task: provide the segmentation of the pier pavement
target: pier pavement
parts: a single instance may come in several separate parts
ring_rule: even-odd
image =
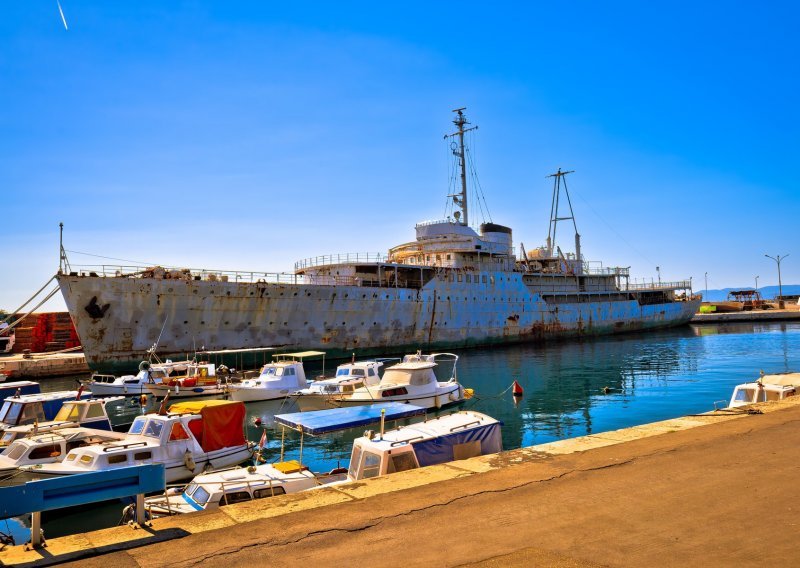
[[[48,563],[81,558],[74,566],[229,566],[295,564],[306,566],[701,566],[796,566],[800,517],[795,485],[800,469],[800,402],[799,398],[753,406],[762,414],[723,412],[693,416],[546,444],[388,476],[334,489],[278,497],[270,504],[261,501],[234,505],[211,512],[159,520],[143,530],[123,527],[51,540],[46,550],[25,552],[18,546],[0,553],[3,564]]]

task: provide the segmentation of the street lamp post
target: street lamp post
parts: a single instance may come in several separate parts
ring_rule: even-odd
[[[765,257],[769,258],[775,261],[777,265],[779,284],[779,308],[783,308],[782,289],[781,275],[780,264],[782,260],[789,256],[789,254],[785,254],[782,258],[781,255],[777,255],[777,257],[773,257],[769,255],[765,254]]]
[[[656,269],[658,277],[658,282],[660,287],[661,285],[661,280],[660,271],[660,267],[658,266],[657,265]]]
[[[704,276],[705,280],[705,301],[708,301],[708,297],[707,299],[708,293],[708,284],[707,282],[708,272],[705,272]]]
[[[755,276],[755,290],[758,291],[758,283],[759,275]]]

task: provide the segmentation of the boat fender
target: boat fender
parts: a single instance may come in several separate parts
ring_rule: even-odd
[[[184,454],[184,464],[187,469],[194,472],[196,468],[196,464],[190,451],[187,449]]]
[[[442,405],[440,400],[440,396],[437,394],[435,397],[434,403],[436,408],[438,409],[441,408]]]

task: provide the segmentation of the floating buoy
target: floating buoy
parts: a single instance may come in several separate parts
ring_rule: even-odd
[[[464,399],[467,400],[471,399],[474,395],[474,389],[470,388],[465,388],[463,392],[464,395]]]
[[[515,398],[518,397],[522,397],[523,395],[523,389],[519,383],[517,382],[519,381],[514,380],[512,387],[512,394]]]

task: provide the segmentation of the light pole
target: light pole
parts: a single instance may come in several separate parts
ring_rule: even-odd
[[[755,276],[755,290],[758,291],[758,283],[759,275]]]
[[[658,266],[657,265],[656,269],[658,277],[658,282],[660,287],[661,285],[661,280],[660,271],[660,267]]]
[[[780,266],[780,262],[784,259],[790,255],[786,254],[782,258],[781,255],[777,255],[777,257],[773,257],[769,255],[765,254],[765,257],[769,258],[775,261],[777,265],[779,284],[779,308],[783,308],[782,291],[782,287]]]
[[[705,301],[708,301],[707,294],[708,296],[708,287],[707,280],[708,272],[705,272],[704,276],[705,278]]]

